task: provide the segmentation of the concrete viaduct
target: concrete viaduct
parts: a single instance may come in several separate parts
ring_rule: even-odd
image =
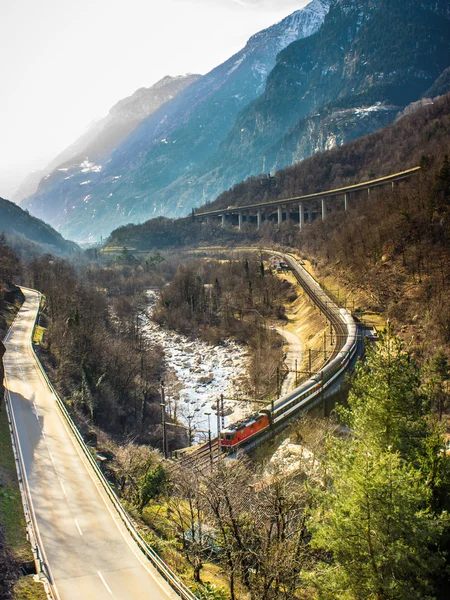
[[[237,224],[240,230],[245,222],[255,222],[258,230],[261,226],[263,221],[269,219],[271,215],[275,215],[275,220],[279,226],[284,220],[296,219],[301,230],[306,222],[310,222],[319,215],[324,221],[331,209],[336,210],[339,206],[339,200],[345,211],[348,209],[350,194],[357,192],[365,192],[370,196],[371,191],[377,187],[389,185],[393,190],[397,183],[413,176],[420,171],[420,166],[384,177],[341,188],[290,198],[270,201],[239,207],[228,207],[224,209],[197,212],[193,212],[193,218],[208,222],[212,219],[221,219],[222,226],[226,226],[227,222],[231,224]]]

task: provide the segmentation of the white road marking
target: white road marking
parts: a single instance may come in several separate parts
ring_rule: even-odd
[[[97,571],[98,574],[103,583],[110,595],[113,595],[111,590],[107,584],[105,580],[100,571]]]
[[[60,480],[60,484],[62,488],[64,494],[67,498],[67,494],[63,483],[62,480]]]
[[[139,563],[167,596],[171,597],[167,590],[167,583],[159,580],[157,574],[153,570],[147,560],[140,556],[141,553],[123,526],[117,513],[115,508],[112,504],[95,473],[94,473],[81,448],[77,442],[72,431],[60,412],[56,412],[63,427],[66,431],[72,444],[80,458],[83,465],[89,477],[92,481],[99,497],[114,521],[121,536],[124,540]],[[37,370],[36,360],[31,350],[31,345],[20,342],[17,352],[22,354],[21,359],[26,361],[26,382],[30,390],[34,389],[34,384],[42,382],[46,391],[50,389],[46,381],[38,366]],[[110,595],[114,598],[115,597],[101,573],[97,572]],[[49,449],[48,442],[45,440],[48,452],[53,464],[56,474],[58,470],[55,460]],[[27,328],[27,339],[31,332],[31,328]],[[60,598],[54,585],[54,590],[57,598]],[[45,438],[42,427],[42,423],[40,421],[40,428]],[[12,332],[9,332],[8,339],[12,338]]]
[[[77,519],[73,519],[75,520],[75,523],[79,532],[80,536],[83,536],[83,534],[78,522]],[[106,583],[105,584],[106,586]]]

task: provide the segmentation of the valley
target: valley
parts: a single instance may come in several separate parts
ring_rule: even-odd
[[[81,600],[86,598],[216,600],[447,600],[450,581],[450,66],[450,10],[446,0],[379,0],[225,1],[133,0],[119,8],[107,2],[51,7],[26,1],[5,11],[3,81],[0,120],[5,131],[0,182],[39,164],[8,201],[0,197],[0,454],[0,599],[9,600]]]
[[[146,334],[164,350],[164,376],[168,416],[191,430],[191,444],[206,441],[209,430],[214,438],[217,434],[217,402],[222,395],[227,398],[224,402],[224,423],[234,422],[245,416],[252,408],[246,403],[238,398],[243,396],[243,390],[239,382],[246,375],[248,358],[245,346],[238,345],[231,340],[225,340],[220,346],[214,346],[196,339],[192,340],[180,334],[166,330],[151,320],[152,307],[156,302],[155,292],[149,292],[149,316],[145,329]],[[208,425],[207,411],[212,417]]]

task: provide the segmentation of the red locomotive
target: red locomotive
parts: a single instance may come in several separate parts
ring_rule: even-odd
[[[225,430],[221,432],[221,446],[226,448],[235,446],[244,440],[248,441],[248,440],[268,427],[270,423],[268,414],[262,413],[252,415],[244,419],[230,425]]]

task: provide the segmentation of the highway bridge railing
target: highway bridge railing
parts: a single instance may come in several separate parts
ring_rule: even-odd
[[[315,200],[364,190],[377,187],[391,183],[399,182],[419,173],[422,168],[418,166],[410,169],[376,179],[373,179],[339,188],[292,197],[276,199],[249,205],[236,206],[232,206],[220,209],[206,210],[199,209],[198,211],[194,210],[193,214],[189,217],[202,217],[228,215],[241,211],[268,208],[274,208],[280,205],[294,203],[302,201]]]
[[[153,549],[149,546],[140,533],[121,504],[118,497],[98,465],[91,451],[84,440],[78,428],[66,408],[58,393],[51,382],[36,353],[31,339],[30,340],[31,348],[37,365],[45,381],[54,395],[61,413],[77,441],[80,447],[98,478],[107,495],[120,517],[126,528],[140,549],[153,566],[167,582],[172,588],[184,600],[199,600],[193,593],[164,562]],[[39,317],[39,311],[38,309],[35,320],[35,327]],[[41,293],[35,290],[29,290],[38,294],[41,300]],[[26,291],[28,288],[22,288]]]

